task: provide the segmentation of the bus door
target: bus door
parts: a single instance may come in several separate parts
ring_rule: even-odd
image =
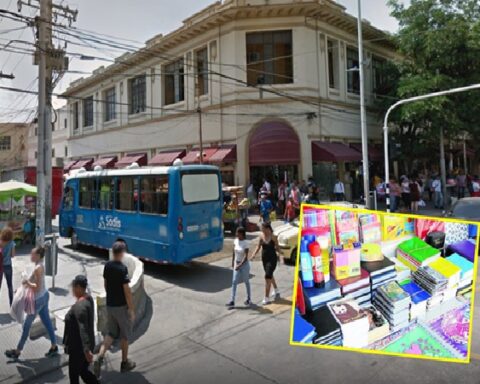
[[[142,241],[140,255],[158,261],[169,261],[170,248],[169,233],[169,178],[168,174],[162,175],[145,175],[140,177],[138,193],[138,209],[139,213],[138,218],[140,222],[138,223],[141,234]]]
[[[118,237],[118,233],[121,229],[117,222],[113,211],[114,207],[115,177],[99,177],[97,187],[98,189],[95,213],[93,219],[93,224],[96,231],[96,244],[104,248],[110,248],[113,243]]]
[[[97,231],[95,226],[97,185],[97,178],[80,178],[78,181],[79,185],[78,189],[79,193],[78,200],[78,208],[76,214],[76,225],[74,229],[80,242],[88,244],[96,244]]]
[[[64,188],[60,214],[60,235],[64,237],[69,237],[71,234],[71,230],[75,225],[75,205],[76,207],[75,191],[77,190],[78,184],[75,180],[69,180]]]
[[[221,181],[218,171],[212,170],[203,170],[184,170],[180,171],[180,189],[179,193],[180,199],[180,213],[179,224],[183,229],[183,239],[179,242],[186,246],[196,243],[195,248],[189,250],[194,256],[204,254],[211,249],[214,240],[222,237],[221,218],[222,212],[221,189]]]

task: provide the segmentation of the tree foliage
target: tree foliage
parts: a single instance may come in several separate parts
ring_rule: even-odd
[[[399,22],[399,32],[393,37],[403,60],[398,60],[389,70],[391,83],[381,104],[382,113],[396,100],[457,87],[480,83],[480,2],[476,0],[411,0],[408,6],[399,0],[388,0],[392,15]],[[429,152],[438,144],[439,128],[443,127],[447,137],[455,138],[460,132],[467,132],[476,137],[480,131],[480,90],[471,92],[431,99],[402,106],[392,114],[391,120],[398,128],[396,135],[403,147],[402,151],[407,158]]]

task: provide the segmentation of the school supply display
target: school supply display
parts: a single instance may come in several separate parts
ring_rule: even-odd
[[[352,245],[360,241],[359,230],[359,224],[357,219],[356,214],[350,211],[335,211],[335,223],[336,245]]]
[[[424,290],[417,284],[411,281],[405,281],[400,283],[399,282],[400,287],[409,295],[411,300],[410,311],[410,321],[419,318],[424,318],[426,314],[428,301],[432,296]]]
[[[361,262],[361,268],[366,270],[370,275],[372,294],[379,288],[377,287],[395,280],[396,278],[395,263],[387,258],[382,259],[384,260],[373,262]]]
[[[405,241],[400,244],[397,249],[396,255],[398,260],[400,261],[408,267],[414,272],[420,267],[423,266],[428,265],[440,257],[440,251],[427,244],[426,242],[422,240],[417,237],[413,237],[413,238]]]
[[[333,248],[333,273],[336,279],[339,280],[351,277],[355,277],[360,275],[360,267],[361,247],[361,243],[356,243],[349,245],[337,246]]]
[[[460,276],[460,280],[458,286],[458,292],[463,291],[461,292],[471,291],[472,288],[474,264],[458,254],[455,253],[448,257],[446,259],[455,265],[460,268],[461,272]]]
[[[363,243],[361,249],[361,261],[366,262],[383,261],[384,257],[380,244],[372,243]]]
[[[361,241],[364,243],[380,243],[382,240],[382,233],[381,222],[377,214],[360,214],[359,217],[360,229]]]
[[[405,217],[397,216],[383,216],[383,240],[388,241],[397,240],[410,235],[414,234],[414,220]]]
[[[429,234],[435,232],[445,233],[445,222],[439,220],[421,219],[417,219],[414,226],[415,228],[415,236],[423,240],[426,240]]]
[[[304,290],[306,305],[308,309],[312,310],[326,305],[329,302],[341,298],[341,290],[339,285],[336,280],[332,279],[321,288],[305,288]]]
[[[360,276],[356,277],[347,278],[347,279],[338,280],[338,284],[340,285],[342,295],[344,298],[356,300],[360,306],[366,306],[371,304],[371,296],[370,275],[366,270],[362,269]]]
[[[370,327],[368,316],[354,300],[340,300],[328,304],[328,307],[341,329],[343,342],[343,346],[353,348],[361,348],[368,345],[368,334]]]
[[[373,301],[375,306],[389,322],[391,331],[394,332],[409,325],[409,309],[411,301],[410,296],[401,288],[397,282],[393,281],[379,287],[374,296]]]
[[[303,286],[306,288],[310,288],[314,287],[314,279],[313,272],[312,259],[308,249],[309,241],[304,238],[301,242],[300,249],[300,265],[302,277]]]
[[[455,253],[457,253],[465,258],[470,262],[474,262],[475,254],[475,242],[470,240],[464,240],[459,242],[449,245],[447,255]]]
[[[367,315],[369,322],[368,343],[370,345],[388,336],[390,332],[389,324],[380,311],[373,306],[366,307],[364,310]]]
[[[292,341],[307,344],[312,344],[314,339],[316,335],[315,328],[312,324],[305,320],[303,318],[298,310],[295,310],[294,316],[295,326],[293,332]]]
[[[342,335],[340,326],[328,308],[324,306],[309,313],[305,318],[308,322],[314,326],[316,335],[313,340],[313,344],[318,344],[334,346],[342,346]]]

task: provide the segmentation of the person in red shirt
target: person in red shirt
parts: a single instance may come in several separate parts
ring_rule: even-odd
[[[292,197],[290,197],[287,203],[284,215],[284,219],[288,222],[292,222],[296,217],[296,209],[294,201]]]

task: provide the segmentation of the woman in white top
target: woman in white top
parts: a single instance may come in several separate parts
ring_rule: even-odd
[[[35,313],[27,315],[24,322],[21,338],[16,349],[6,351],[5,354],[8,358],[16,359],[20,356],[29,335],[31,327],[38,314],[47,331],[51,342],[51,349],[46,353],[46,357],[54,356],[58,354],[58,347],[56,343],[56,339],[53,325],[50,318],[48,306],[49,298],[49,294],[46,288],[45,281],[45,271],[43,262],[45,251],[43,247],[36,247],[31,252],[31,261],[35,264],[34,269],[30,277],[22,282],[27,287],[34,291],[35,299]]]
[[[246,288],[247,298],[244,304],[247,306],[251,306],[251,289],[249,280],[250,276],[249,248],[249,243],[246,239],[246,232],[244,228],[238,227],[236,233],[236,238],[234,242],[234,249],[232,263],[233,272],[231,301],[225,305],[232,310],[235,306],[235,298],[238,284],[244,281]]]

